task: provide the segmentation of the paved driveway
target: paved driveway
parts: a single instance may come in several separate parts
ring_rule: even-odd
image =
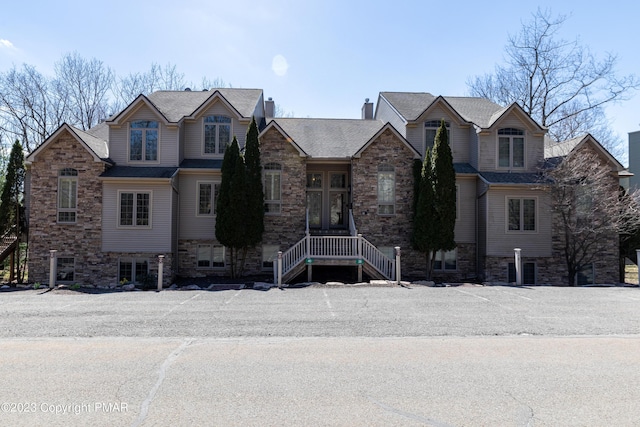
[[[0,377],[1,400],[0,425],[92,425],[101,426],[204,425],[420,425],[425,426],[640,425],[640,292],[639,288],[465,287],[444,288],[320,287],[279,290],[174,291],[91,294],[35,290],[0,293]]]

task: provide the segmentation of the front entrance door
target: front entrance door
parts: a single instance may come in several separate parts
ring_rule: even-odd
[[[307,172],[307,190],[306,203],[309,215],[309,228],[326,230],[331,229],[346,229],[348,226],[348,199],[347,172],[327,170],[319,170]]]

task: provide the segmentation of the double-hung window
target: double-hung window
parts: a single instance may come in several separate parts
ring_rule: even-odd
[[[219,245],[205,244],[201,244],[197,246],[197,264],[198,268],[225,268],[225,254],[224,247]]]
[[[129,161],[152,161],[154,162],[158,160],[158,134],[159,126],[157,121],[143,120],[130,122],[129,149]]]
[[[123,191],[119,193],[119,227],[140,227],[151,228],[151,192],[127,192]]]
[[[395,212],[395,170],[393,166],[386,164],[381,164],[378,168],[377,180],[378,184],[377,188],[378,210],[378,215],[393,215]]]
[[[58,184],[58,223],[75,223],[77,214],[77,199],[78,173],[77,169],[65,168],[59,171]]]
[[[503,128],[498,130],[498,166],[502,168],[524,168],[525,164],[524,131],[520,129],[512,128]]]
[[[219,184],[207,181],[199,181],[197,184],[197,216],[214,216],[216,209],[215,199],[219,190]]]
[[[232,118],[218,115],[204,116],[204,154],[224,154],[226,148],[231,142],[231,132]]]
[[[282,197],[281,188],[281,178],[282,168],[280,164],[274,163],[269,163],[264,166],[264,193],[265,213],[270,214],[280,214],[281,212]]]
[[[532,198],[507,198],[508,222],[508,231],[536,231],[536,199]]]
[[[441,120],[433,120],[425,122],[425,147],[428,149],[432,149],[434,145],[436,135],[439,128],[441,124]],[[448,139],[450,135],[450,123],[445,121],[445,125],[447,133]]]

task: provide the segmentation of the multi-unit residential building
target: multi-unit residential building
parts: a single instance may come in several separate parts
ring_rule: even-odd
[[[261,89],[223,89],[204,91],[162,91],[140,96],[122,111],[86,132],[65,124],[28,156],[29,279],[46,283],[54,253],[58,281],[104,285],[127,281],[138,282],[158,271],[159,254],[164,256],[164,283],[168,283],[176,276],[212,276],[228,274],[228,252],[215,238],[215,206],[225,148],[235,135],[243,148],[247,129],[253,117],[258,123],[265,196],[265,230],[261,245],[249,251],[245,269],[248,274],[273,274],[285,282],[325,264],[349,266],[360,275],[393,279],[398,271],[396,246],[400,248],[403,277],[419,278],[425,275],[425,257],[411,248],[415,162],[421,161],[443,119],[446,124],[456,172],[457,202],[455,237],[457,249],[437,254],[436,280],[455,282],[466,280],[514,282],[514,248],[520,249],[525,283],[562,283],[566,268],[557,241],[558,225],[550,212],[548,195],[540,180],[540,165],[545,159],[545,130],[516,104],[504,107],[480,98],[435,96],[428,93],[380,92],[376,105],[366,99],[359,119],[274,118],[274,100],[264,98]],[[583,277],[596,282],[618,282],[618,236],[612,236],[611,245]],[[590,136],[576,141],[569,150],[594,149],[615,177],[625,169]],[[547,157],[553,156],[553,145],[547,145]]]

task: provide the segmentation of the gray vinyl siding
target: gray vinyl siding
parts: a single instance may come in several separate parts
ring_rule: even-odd
[[[488,197],[486,193],[487,187],[483,181],[477,180],[477,190],[478,198],[477,202],[478,218],[477,223],[478,255],[480,260],[486,256],[487,248],[487,232],[488,210],[488,204],[487,206]]]
[[[406,124],[403,119],[383,98],[379,98],[375,114],[375,119],[379,120],[385,124],[388,122],[403,136],[406,138],[407,134]],[[414,148],[418,149],[419,145]]]
[[[457,210],[457,220],[455,226],[455,239],[457,243],[475,243],[476,237],[476,186],[475,177],[465,178],[457,177],[456,182],[458,191],[457,200],[458,205]]]
[[[247,129],[247,125],[240,123],[237,118],[236,113],[227,109],[225,105],[220,102],[216,102],[211,107],[204,111],[202,115],[197,120],[185,123],[184,150],[184,156],[189,159],[208,158],[222,158],[223,155],[204,154],[204,117],[211,115],[220,115],[232,118],[231,138],[236,137],[241,148],[244,147]]]
[[[409,139],[409,135],[416,140],[415,146],[424,157],[426,135],[424,123],[428,121],[439,121],[443,119],[450,124],[449,133],[449,141],[454,163],[467,163],[469,160],[469,149],[468,126],[459,126],[457,121],[452,118],[443,108],[438,107],[428,110],[427,114],[421,117],[418,126],[407,130],[409,141],[413,143],[413,139]]]
[[[525,127],[522,122],[517,117],[513,116],[507,118],[494,126],[490,134],[480,136],[479,164],[478,169],[484,171],[505,171],[509,168],[498,168],[498,129],[503,128],[516,128],[525,130],[525,168],[511,169],[515,172],[535,172],[539,165],[540,160],[544,158],[544,140],[543,136],[534,136],[532,132]]]
[[[213,181],[219,183],[221,179],[220,173],[202,173],[200,174],[181,174],[179,186],[180,200],[180,220],[179,233],[180,239],[198,239],[211,240],[215,239],[215,216],[197,216],[197,194],[199,181]]]
[[[139,183],[131,182],[126,183],[108,182],[103,182],[103,203],[102,252],[149,252],[158,253],[171,251],[174,243],[172,237],[172,206],[173,190],[171,184],[166,181],[160,184]],[[133,227],[122,228],[118,227],[119,212],[118,191],[151,191],[151,228],[137,228]]]
[[[474,128],[472,127],[467,130],[468,136],[469,162],[474,168],[479,169],[478,161],[479,139],[478,135]]]
[[[157,114],[146,106],[143,106],[128,118],[127,123],[123,123],[121,127],[117,128],[113,127],[110,128],[110,157],[116,164],[123,165],[156,166],[178,166],[178,127],[167,128]],[[129,122],[137,120],[154,120],[159,122],[159,133],[158,162],[129,162],[128,156],[129,152],[128,148],[129,144]]]
[[[487,245],[486,256],[504,257],[513,255],[514,248],[522,248],[522,257],[550,257],[552,250],[551,245],[552,240],[551,231],[551,216],[548,208],[549,204],[548,197],[543,191],[530,188],[517,189],[517,188],[506,189],[492,187],[487,194],[487,202],[486,241]],[[507,197],[512,198],[536,198],[536,230],[531,232],[507,232]]]

